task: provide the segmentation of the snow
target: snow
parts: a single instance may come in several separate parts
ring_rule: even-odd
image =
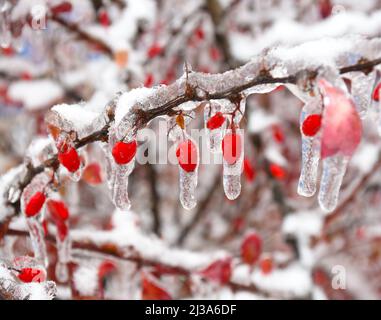
[[[316,236],[320,234],[323,223],[322,215],[317,211],[302,211],[296,213],[290,214],[285,217],[282,227],[282,231],[287,234],[295,234],[301,236]]]
[[[8,91],[9,97],[14,100],[22,102],[24,106],[27,110],[34,111],[47,107],[63,97],[64,91],[60,85],[54,81],[46,79],[41,80],[17,81],[10,84]]]
[[[83,105],[75,104],[67,105],[69,104],[61,104],[53,107],[52,110],[58,114],[64,119],[72,123],[74,128],[78,131],[80,131],[84,129],[88,126],[97,118],[98,114],[94,112],[87,110]]]
[[[212,254],[204,253],[198,253],[169,247],[161,240],[155,237],[144,235],[139,229],[134,214],[129,211],[125,212],[117,210],[112,217],[112,223],[115,228],[111,231],[75,230],[71,233],[73,241],[90,241],[100,245],[108,243],[113,243],[125,249],[127,255],[130,250],[128,249],[132,247],[132,253],[136,252],[145,259],[157,261],[172,266],[182,266],[188,269],[196,269],[204,267],[213,261],[226,256],[225,252],[217,251]]]
[[[14,184],[20,177],[20,176],[24,169],[24,165],[21,165],[11,169],[6,173],[0,177],[0,189],[2,193],[1,195],[0,193],[0,223],[13,214],[13,209],[6,205],[7,200],[7,196],[9,189],[13,183]]]
[[[74,273],[73,278],[75,285],[75,287],[81,295],[86,296],[91,296],[95,294],[98,287],[98,269],[94,266],[81,266],[76,269]]]
[[[285,167],[287,166],[287,162],[286,158],[282,155],[281,151],[276,147],[272,146],[270,146],[265,149],[265,156],[267,160],[273,163],[275,163],[281,166]]]
[[[54,282],[50,281],[39,283],[36,282],[32,283],[23,283],[16,280],[17,278],[11,274],[11,270],[8,270],[6,266],[0,263],[0,290],[7,292],[12,292],[13,299],[20,300],[25,300],[23,299],[32,300],[49,300],[53,299],[56,293],[56,288]]]
[[[259,108],[255,108],[250,114],[249,122],[248,127],[249,132],[254,133],[259,133],[265,130],[272,125],[278,122],[278,120],[275,116],[268,113]]]
[[[381,26],[381,12],[378,11],[370,15],[358,12],[348,12],[335,15],[319,23],[309,25],[296,22],[292,20],[281,19],[276,21],[274,25],[261,34],[261,36],[254,40],[238,33],[231,34],[231,41],[234,41],[232,48],[233,55],[241,61],[246,61],[266,48],[284,44],[291,46],[295,45],[313,40],[317,40],[326,37],[332,37],[339,41],[338,37],[356,34],[369,36],[376,35]],[[323,49],[336,50],[340,49],[340,42],[330,47],[315,47],[322,56],[327,58],[326,54]],[[314,60],[320,56],[316,54],[311,56]],[[250,47],[246,43],[251,43]]]
[[[269,274],[264,275],[260,270],[255,270],[251,278],[254,284],[259,288],[266,291],[275,292],[282,294],[300,297],[306,297],[310,292],[312,284],[310,275],[309,271],[304,268],[297,263],[293,263],[284,269],[275,269]]]
[[[354,155],[351,160],[351,165],[356,166],[361,172],[365,174],[369,172],[372,168],[378,159],[379,151],[379,146],[376,145],[371,143],[367,143],[363,142],[359,147],[355,154]]]
[[[123,118],[131,109],[135,104],[142,101],[151,94],[153,94],[154,90],[149,88],[143,87],[139,88],[137,88],[124,93],[119,98],[115,112],[115,123],[118,125]]]

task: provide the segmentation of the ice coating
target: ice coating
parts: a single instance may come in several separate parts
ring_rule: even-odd
[[[226,118],[225,121],[221,126],[222,127],[216,128],[211,130],[207,128],[207,124],[209,119],[214,116],[215,116],[217,112],[222,112],[223,110],[222,106],[216,101],[211,100],[210,103],[205,106],[204,111],[204,120],[208,145],[210,150],[212,153],[216,153],[221,151],[221,144],[226,124]]]
[[[180,193],[179,195],[180,201],[184,209],[190,210],[194,208],[197,204],[196,194],[195,196],[198,179],[197,169],[192,172],[185,172],[179,165],[179,185]]]
[[[323,169],[318,198],[319,204],[322,210],[326,212],[332,212],[336,208],[338,201],[340,188],[344,177],[349,160],[349,157],[341,155],[337,155],[323,159]]]
[[[244,141],[243,136],[241,130],[235,130],[235,134],[239,135],[240,139],[239,140],[241,144],[241,151],[235,162],[231,163],[227,162],[225,158],[223,160],[223,186],[226,197],[230,200],[237,199],[241,192],[241,176],[243,168],[244,151],[243,150]],[[232,132],[231,130],[227,130],[227,134]]]
[[[306,136],[301,131],[302,141],[302,161],[300,178],[299,179],[297,193],[303,196],[310,197],[314,195],[316,191],[317,178],[318,174],[318,170],[320,155],[320,135],[318,134],[312,137]],[[318,98],[311,99],[305,104],[302,110],[300,117],[300,125],[302,126],[303,122],[309,115],[314,114],[321,114],[322,110],[322,103],[320,97],[316,97]]]

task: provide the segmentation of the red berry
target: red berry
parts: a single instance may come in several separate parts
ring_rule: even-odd
[[[249,159],[245,158],[244,161],[244,173],[248,181],[251,182],[255,179],[255,174],[256,176],[255,170],[252,164]]]
[[[269,168],[271,175],[275,178],[279,180],[283,180],[285,178],[286,174],[284,169],[280,166],[276,164],[270,164]]]
[[[195,35],[198,40],[203,40],[205,36],[204,31],[201,27],[199,27],[195,29]]]
[[[213,61],[217,61],[220,60],[221,57],[220,52],[217,47],[212,46],[214,47],[211,47],[209,52],[210,56]]]
[[[284,141],[284,135],[282,129],[277,125],[273,125],[272,128],[273,137],[275,141],[279,143],[283,143]]]
[[[57,233],[59,238],[61,242],[65,240],[68,234],[68,227],[66,223],[62,221],[56,221]]]
[[[78,154],[75,148],[70,147],[64,152],[60,152],[58,155],[58,159],[61,164],[70,172],[75,172],[79,169],[80,165],[80,159]]]
[[[225,118],[222,113],[223,112],[218,112],[207,121],[207,125],[206,125],[209,130],[213,130],[221,127],[224,122],[225,122]]]
[[[52,14],[55,15],[68,12],[71,12],[72,8],[72,4],[70,2],[66,1],[64,2],[62,2],[62,3],[52,7],[51,10]]]
[[[150,73],[146,75],[146,78],[144,83],[144,87],[150,87],[152,86],[154,82],[154,78],[152,73]]]
[[[324,19],[330,16],[332,12],[332,4],[330,0],[320,0],[319,7],[321,17]]]
[[[111,24],[107,11],[103,9],[100,9],[98,15],[98,19],[101,25],[105,27],[111,26],[109,25]]]
[[[21,281],[26,283],[35,282],[41,282],[45,281],[45,273],[41,270],[33,268],[23,268],[18,275],[18,277]]]
[[[375,88],[373,92],[372,97],[373,100],[378,102],[380,100],[379,95],[381,88],[381,81]]]
[[[103,278],[116,270],[116,266],[115,263],[109,260],[106,260],[102,262],[98,269],[98,277],[100,280],[103,279]]]
[[[221,284],[225,284],[229,282],[232,274],[231,258],[228,258],[224,259],[218,260],[212,263],[204,269],[199,272],[202,276],[212,281],[218,282]]]
[[[142,300],[170,300],[172,299],[170,295],[162,288],[157,284],[152,281],[148,276],[143,275],[142,280]]]
[[[45,202],[46,198],[45,194],[42,192],[36,192],[29,200],[25,208],[25,213],[27,217],[32,217],[38,214]]]
[[[272,272],[273,268],[273,262],[271,257],[265,257],[261,259],[260,263],[260,267],[263,274],[266,275]]]
[[[184,171],[188,172],[192,172],[196,169],[197,165],[198,157],[198,152],[197,148],[193,142],[192,140],[188,139],[189,140],[182,141],[178,146],[176,152],[176,156],[178,160],[180,166]]]
[[[91,163],[85,167],[85,168],[82,175],[82,179],[86,182],[91,185],[97,185],[101,183],[102,183],[102,179],[101,168],[99,164],[94,162],[95,163]]]
[[[47,205],[49,212],[52,217],[55,221],[66,221],[69,217],[69,212],[66,206],[63,201],[55,200],[48,200]]]
[[[134,157],[136,153],[137,149],[137,144],[136,140],[134,140],[128,143],[120,141],[115,144],[112,151],[112,154],[116,163],[121,165],[129,163]]]
[[[246,237],[243,242],[241,246],[241,256],[243,261],[247,264],[252,265],[256,263],[257,262],[262,250],[262,241],[260,237],[255,233],[252,233]]]
[[[156,44],[153,44],[148,50],[147,54],[149,58],[153,58],[161,54],[163,49],[160,45]]]
[[[229,133],[224,136],[222,143],[222,147],[223,157],[228,164],[231,165],[235,163],[239,158],[241,154],[242,150],[242,145],[241,136],[235,133]]]
[[[320,130],[322,117],[318,114],[312,114],[308,116],[307,116],[305,120],[303,121],[302,126],[302,133],[306,136],[314,136]]]

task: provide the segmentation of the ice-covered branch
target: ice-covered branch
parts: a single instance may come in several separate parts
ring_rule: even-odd
[[[53,107],[47,118],[47,124],[69,134],[74,132],[76,136],[73,142],[73,147],[77,149],[96,141],[107,141],[111,123],[115,128],[118,136],[122,137],[133,133],[147,125],[153,119],[160,116],[173,116],[184,110],[188,111],[197,107],[197,102],[226,99],[234,102],[254,93],[263,93],[271,91],[279,84],[294,84],[300,86],[308,86],[320,72],[332,71],[341,74],[357,71],[368,72],[375,66],[381,63],[381,58],[376,55],[380,52],[381,43],[379,39],[371,40],[355,37],[340,39],[325,39],[308,43],[292,48],[281,47],[268,50],[241,67],[221,74],[211,74],[189,71],[174,83],[167,86],[163,85],[151,89],[143,88],[134,89],[118,96],[104,108],[91,109],[78,105]],[[55,170],[59,164],[56,154],[36,167],[30,164],[26,166],[26,172],[20,176],[16,184],[20,194],[36,175],[48,168]],[[4,190],[5,200],[17,213],[20,208],[20,197],[13,197],[10,202],[8,190]],[[189,106],[188,102],[195,102]]]

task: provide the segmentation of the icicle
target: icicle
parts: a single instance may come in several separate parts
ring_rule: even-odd
[[[189,210],[194,208],[196,206],[197,202],[195,194],[198,181],[199,150],[195,142],[185,133],[183,135],[183,139],[180,140],[177,147],[176,154],[179,164],[179,183],[180,193],[179,197],[181,203],[184,208]]]
[[[114,164],[115,170],[113,182],[113,186],[111,191],[112,193],[112,200],[116,207],[122,210],[128,210],[131,206],[128,194],[128,178],[133,170],[134,166],[134,161],[132,161],[125,165],[120,165]]]
[[[48,262],[44,237],[43,229],[41,225],[42,218],[44,210],[44,205],[39,212],[41,213],[35,212],[38,213],[34,216],[27,218],[27,223],[34,253],[36,259],[40,260],[46,267]],[[24,190],[22,194],[21,201],[21,208],[22,212],[26,213],[26,208],[31,198],[37,194],[35,193],[45,193],[45,189],[47,185],[51,180],[51,172],[43,172],[38,174]]]
[[[319,193],[318,199],[320,206],[324,211],[328,212],[332,212],[336,207],[338,202],[339,192],[346,169],[349,161],[349,157],[344,156],[340,155],[334,155],[336,156],[329,157],[323,160],[323,170]]]
[[[180,201],[183,207],[188,210],[192,209],[196,206],[197,202],[195,194],[196,189],[198,181],[197,169],[193,172],[188,172],[184,171],[180,166],[179,171],[180,179],[179,177],[180,193]]]
[[[320,115],[322,110],[321,99],[316,97],[315,99],[311,99],[305,104],[301,113],[300,119],[302,142],[302,161],[301,172],[298,185],[298,194],[306,197],[310,197],[314,195],[316,191],[316,187],[319,161],[320,157],[320,137],[318,134],[311,136],[306,135],[303,131],[303,124],[306,118],[311,115]]]
[[[363,119],[366,117],[371,102],[372,88],[375,81],[376,76],[375,72],[369,73],[371,74],[366,75],[361,72],[357,72],[349,75],[345,75],[351,80],[351,86],[350,91],[356,106],[356,109],[359,114],[360,118]]]
[[[10,23],[9,19],[10,19],[9,13],[11,6],[11,5],[8,0],[4,2],[0,3],[0,46],[4,48],[6,48],[10,46],[12,37],[11,36]]]
[[[48,260],[45,241],[44,238],[44,232],[42,227],[41,220],[37,217],[32,217],[27,219],[27,224],[31,240],[33,250],[35,259],[41,262],[42,265],[46,268],[48,265]]]
[[[204,114],[205,128],[207,137],[207,141],[211,152],[214,153],[220,152],[221,148],[221,144],[226,124],[225,117],[222,111],[222,107],[218,102],[212,101],[204,107]]]
[[[58,231],[57,234],[56,239],[57,249],[58,260],[57,262],[55,271],[56,277],[59,282],[64,283],[68,281],[68,267],[67,265],[70,261],[71,241],[68,233],[63,240],[60,236]],[[68,227],[67,224],[66,227]]]
[[[109,131],[109,137],[108,144],[101,145],[106,155],[107,173],[107,180],[108,184],[111,194],[111,199],[116,207],[122,210],[126,210],[130,208],[130,201],[128,195],[128,178],[134,169],[135,163],[134,159],[125,165],[121,165],[117,164],[112,156],[112,149],[118,140],[116,131],[115,127],[111,127]]]
[[[232,130],[228,130],[223,140],[223,184],[224,190],[226,197],[230,200],[234,200],[240,195],[241,191],[241,175],[243,167],[244,152],[243,149],[243,136],[239,130],[235,130],[233,133]]]

